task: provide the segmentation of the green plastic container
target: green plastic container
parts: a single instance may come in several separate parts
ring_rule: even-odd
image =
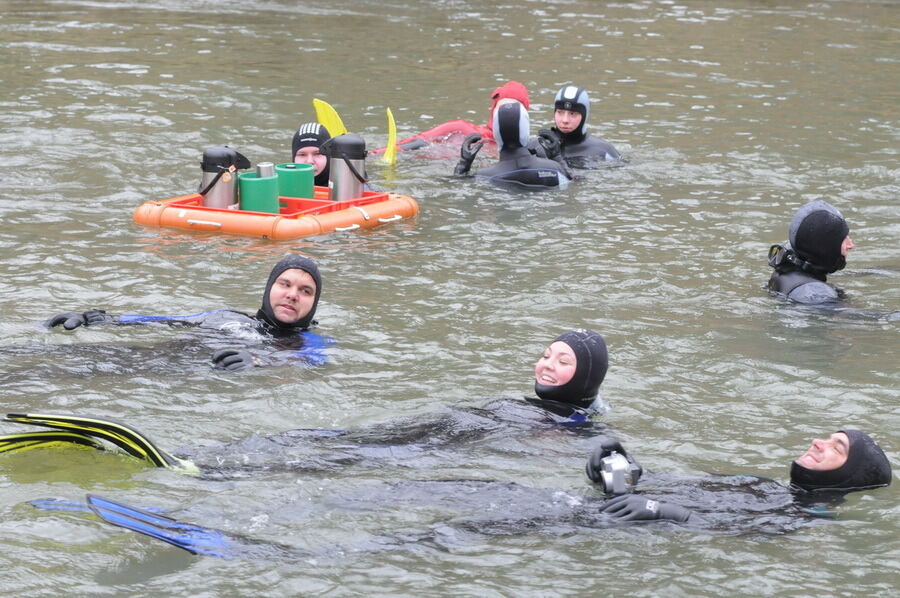
[[[239,194],[241,210],[279,214],[279,202],[278,175],[260,178],[256,172],[239,173]]]
[[[284,163],[275,165],[276,172],[278,179],[279,195],[284,197],[307,198],[314,198],[314,168],[312,164],[298,163]]]

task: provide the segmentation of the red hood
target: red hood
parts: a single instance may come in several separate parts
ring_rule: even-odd
[[[491,94],[491,102],[489,116],[486,127],[490,131],[492,131],[493,117],[494,111],[499,100],[506,98],[514,99],[522,103],[527,111],[530,107],[530,101],[527,88],[521,83],[514,81],[510,81],[502,86],[495,89]]]

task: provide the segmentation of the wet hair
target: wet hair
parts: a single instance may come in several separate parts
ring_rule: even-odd
[[[839,491],[846,492],[886,486],[891,483],[892,475],[890,463],[883,451],[871,437],[857,429],[838,430],[849,437],[849,448],[846,462],[838,468],[825,471],[808,469],[794,461],[791,466],[790,473],[791,484],[793,488],[810,492],[815,491]]]
[[[825,273],[831,273],[845,268],[846,260],[841,254],[842,243],[849,233],[849,226],[839,211],[833,206],[821,199],[806,204],[799,209],[793,218],[789,230],[789,239],[791,247],[798,257]]]
[[[263,295],[261,308],[257,313],[258,318],[279,329],[306,329],[315,324],[314,317],[320,297],[322,286],[322,279],[317,266],[313,260],[302,256],[292,255],[284,258],[275,265],[270,273]],[[316,285],[314,301],[309,313],[295,322],[289,323],[282,322],[277,319],[270,304],[270,294],[272,287],[280,275],[288,269],[298,269],[307,272],[313,279]]]
[[[586,329],[578,329],[561,334],[552,342],[562,342],[571,347],[576,357],[576,369],[572,379],[563,385],[553,386],[541,384],[535,379],[534,391],[541,399],[573,404],[582,407],[588,407],[597,396],[608,369],[608,352],[605,340],[599,333]]]

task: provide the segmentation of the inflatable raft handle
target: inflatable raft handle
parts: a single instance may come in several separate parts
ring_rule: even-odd
[[[340,232],[345,232],[355,230],[361,227],[360,226],[360,225],[355,223],[351,225],[346,227],[335,227],[334,230]]]
[[[394,216],[387,218],[378,218],[379,223],[386,223],[393,222],[399,220],[403,218],[401,214],[395,214]]]
[[[197,225],[205,225],[217,227],[221,228],[223,226],[222,223],[210,221],[198,220],[189,219],[186,224]]]

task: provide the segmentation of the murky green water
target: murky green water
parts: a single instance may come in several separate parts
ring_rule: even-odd
[[[649,471],[743,473],[786,479],[788,462],[816,435],[846,425],[870,431],[898,464],[898,321],[880,316],[900,309],[898,106],[900,93],[900,5],[893,2],[586,2],[266,2],[252,8],[175,0],[154,2],[3,2],[1,15],[0,340],[3,410],[90,413],[131,421],[165,447],[193,449],[294,428],[350,428],[529,392],[532,364],[549,338],[580,325],[606,335],[612,364],[602,390],[614,409],[605,418]],[[839,523],[813,526],[785,535],[720,535],[655,527],[465,536],[435,547],[374,550],[376,539],[436,527],[460,514],[438,497],[414,508],[374,490],[421,480],[476,478],[593,496],[582,469],[590,439],[545,432],[513,435],[408,462],[307,473],[270,471],[223,480],[192,478],[107,455],[67,450],[6,456],[0,461],[2,587],[31,594],[544,596],[555,595],[893,595],[900,561],[897,487],[850,497]],[[393,173],[370,161],[374,180],[420,201],[419,219],[370,231],[281,243],[145,229],[130,222],[135,205],[195,189],[203,147],[229,143],[256,161],[286,161],[295,125],[314,118],[312,98],[325,98],[373,148],[386,142],[385,107],[392,107],[401,137],[456,117],[484,122],[488,92],[508,78],[524,82],[531,92],[533,130],[549,122],[553,96],[560,85],[574,81],[592,94],[592,131],[612,141],[631,161],[625,168],[590,172],[564,192],[515,196],[475,183],[449,179],[455,161],[402,157]],[[67,334],[36,326],[51,313],[99,306],[116,313],[184,314],[225,306],[254,311],[271,264],[291,250],[315,257],[325,275],[319,330],[337,339],[330,365],[315,369],[275,368],[233,376],[213,371],[192,336],[166,329],[98,328]],[[783,239],[795,208],[820,197],[842,209],[858,247],[834,282],[847,290],[852,313],[822,313],[783,305],[765,294],[767,246]],[[200,558],[78,515],[38,512],[27,501],[48,496],[80,500],[87,491],[165,508],[189,520],[321,555],[297,560]]]

